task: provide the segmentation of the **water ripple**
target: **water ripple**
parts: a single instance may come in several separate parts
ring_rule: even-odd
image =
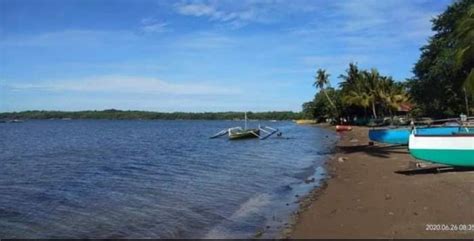
[[[307,177],[321,178],[325,175],[320,167],[327,156],[332,153],[336,137],[327,131],[314,127],[297,126],[290,122],[266,123],[279,127],[284,133],[284,138],[272,138],[265,140],[230,141],[226,139],[207,139],[210,135],[224,128],[241,124],[228,121],[30,121],[19,124],[0,124],[0,138],[2,146],[0,156],[0,238],[178,238],[201,237],[251,237],[254,232],[270,224],[266,237],[272,237],[281,223],[296,206],[285,204],[295,202],[295,194],[301,195],[314,185],[303,184]]]

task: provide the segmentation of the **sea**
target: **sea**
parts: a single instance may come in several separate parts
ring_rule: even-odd
[[[333,152],[338,138],[333,132],[317,127],[297,125],[289,121],[268,122],[262,121],[250,121],[248,126],[267,125],[280,130],[283,134],[265,139],[229,140],[226,136],[215,139],[208,138],[223,129],[244,124],[240,121],[86,120],[33,120],[20,123],[0,123],[0,238],[250,238],[255,237],[276,238],[288,224],[291,215],[298,209],[299,201],[313,189],[319,187],[327,174],[323,165]]]

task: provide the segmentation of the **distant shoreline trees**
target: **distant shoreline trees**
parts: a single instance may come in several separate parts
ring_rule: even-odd
[[[205,112],[199,113],[177,112],[168,113],[162,112],[136,111],[126,111],[111,109],[108,110],[96,111],[75,111],[71,112],[63,111],[34,111],[10,112],[0,113],[0,120],[3,119],[99,119],[122,120],[135,120],[139,119],[144,120],[223,120],[244,119],[244,112]],[[271,120],[286,120],[301,119],[301,113],[289,111],[272,111],[267,112],[247,112],[248,119]]]

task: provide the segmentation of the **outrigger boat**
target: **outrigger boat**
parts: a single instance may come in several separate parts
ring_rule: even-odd
[[[278,129],[275,129],[271,127],[267,126],[260,126],[259,124],[258,128],[247,128],[247,116],[245,112],[245,126],[244,128],[240,127],[234,127],[222,130],[209,138],[213,139],[211,138],[217,138],[223,136],[227,134],[229,139],[232,140],[244,139],[253,138],[258,138],[261,140],[267,139],[269,137],[278,132],[281,134]],[[264,133],[263,135],[260,133]]]
[[[412,128],[409,127],[399,128],[369,129],[369,139],[380,143],[393,144],[407,145],[409,142],[409,138]],[[425,127],[417,128],[418,134],[431,135],[449,135],[453,133],[462,131],[459,126],[437,126],[435,127]]]
[[[409,138],[409,150],[411,155],[417,159],[429,162],[451,166],[468,167],[474,167],[474,132],[466,128],[464,132],[453,133],[445,135],[427,135],[418,133],[418,129],[414,129]]]
[[[443,125],[429,126],[416,127],[417,134],[426,135],[450,135],[454,133],[459,133],[474,132],[474,127],[470,125],[469,119],[474,120],[474,117],[461,116],[461,118],[455,118],[431,121],[431,122],[444,123]],[[369,130],[369,139],[377,142],[389,144],[396,144],[407,145],[409,142],[409,138],[412,131],[415,127],[413,121],[411,127],[392,128],[372,129]]]
[[[244,129],[240,127],[234,127],[228,129],[228,133],[229,139],[238,139],[255,138],[259,137],[260,131],[260,130],[256,128],[252,129]]]

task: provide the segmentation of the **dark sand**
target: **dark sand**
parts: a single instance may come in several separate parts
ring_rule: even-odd
[[[449,170],[438,173],[434,170],[423,173],[417,173],[410,175],[396,173],[396,171],[404,170],[415,167],[415,160],[409,154],[406,146],[391,147],[379,144],[368,147],[367,128],[356,128],[352,131],[344,133],[338,145],[337,152],[328,162],[327,168],[331,176],[327,181],[325,187],[313,193],[302,202],[301,209],[295,219],[295,223],[285,236],[295,238],[474,238],[474,171],[456,170]],[[459,228],[461,224],[465,224],[470,231],[427,231],[427,224],[444,225],[448,226],[432,226],[432,228]]]

